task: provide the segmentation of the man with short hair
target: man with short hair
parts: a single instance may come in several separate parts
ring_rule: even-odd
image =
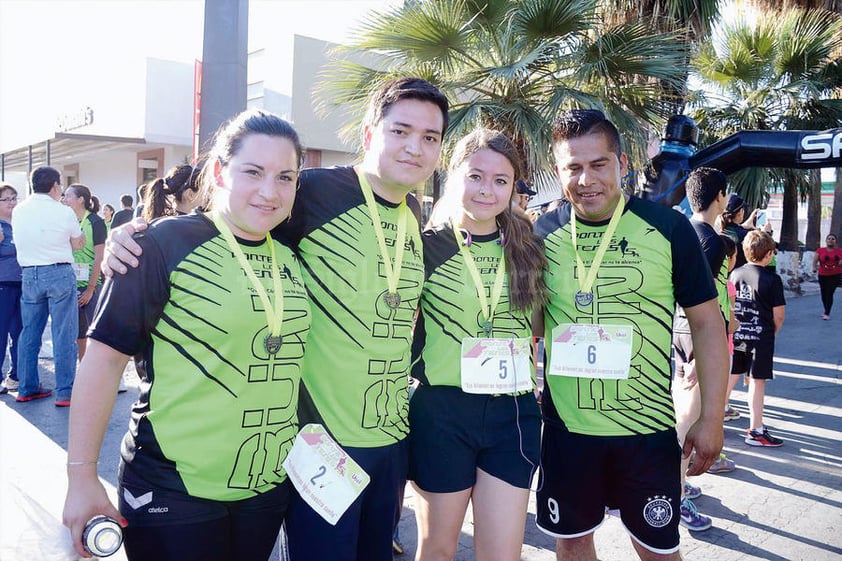
[[[74,212],[60,202],[61,194],[60,173],[52,167],[42,166],[33,171],[30,178],[33,194],[15,208],[12,218],[18,260],[22,268],[21,316],[23,328],[18,345],[19,391],[16,401],[23,402],[49,397],[53,393],[41,386],[38,371],[38,357],[43,331],[49,315],[51,322],[56,384],[56,406],[65,407],[70,405],[72,388],[76,370],[78,318],[76,280],[72,264],[74,260],[72,252],[84,247],[85,239]]]
[[[676,302],[684,307],[691,328],[702,401],[700,418],[689,428],[683,446],[684,458],[696,453],[687,474],[702,474],[717,458],[723,443],[722,418],[726,380],[719,374],[727,368],[725,329],[712,276],[695,234],[687,219],[676,211],[623,193],[621,185],[628,163],[616,127],[598,110],[575,110],[562,113],[553,125],[553,147],[557,171],[567,202],[537,220],[536,231],[544,239],[550,268],[544,273],[550,296],[543,315],[548,356],[543,403],[542,484],[537,496],[539,529],[557,538],[557,560],[596,561],[593,533],[602,523],[607,508],[618,509],[638,555],[644,560],[679,560],[680,463],[682,448],[678,445],[670,388],[671,369],[670,356],[672,318]]]
[[[121,210],[117,211],[112,218],[110,228],[118,227],[126,223],[131,221],[135,210],[132,208],[133,198],[130,194],[123,194],[120,198],[120,202],[122,206]]]
[[[706,166],[692,170],[686,181],[686,193],[693,213],[690,222],[699,240],[711,273],[716,283],[719,303],[724,322],[730,315],[730,304],[727,293],[727,270],[726,247],[719,234],[714,228],[715,220],[724,210],[728,199],[726,194],[727,178],[721,171]],[[682,307],[677,305],[673,325],[673,343],[675,362],[675,375],[672,386],[672,391],[676,416],[676,429],[680,443],[684,440],[687,430],[700,416],[700,395],[695,368],[695,355],[689,322]],[[701,495],[701,489],[686,482],[684,475],[690,460],[686,457],[682,462],[680,473],[682,482],[681,524],[691,530],[700,531],[710,528],[712,519],[699,513],[692,500]],[[710,470],[716,474],[735,470],[735,463],[721,454]],[[727,370],[719,373],[725,381],[729,378]],[[722,344],[727,346],[727,339],[723,339]]]

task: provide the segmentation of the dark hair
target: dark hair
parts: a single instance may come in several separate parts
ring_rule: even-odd
[[[245,138],[252,134],[260,134],[272,137],[284,138],[292,142],[296,155],[297,164],[300,168],[303,163],[304,150],[297,133],[290,123],[273,113],[260,109],[251,109],[240,113],[224,124],[217,130],[210,149],[203,161],[207,162],[204,166],[199,176],[200,194],[198,199],[201,207],[207,209],[211,208],[212,198],[215,186],[213,162],[218,161],[224,166],[228,165],[231,158],[238,153]]]
[[[90,212],[95,214],[99,212],[100,204],[98,199],[92,195],[90,190],[87,186],[80,184],[73,184],[68,186],[65,192],[68,190],[72,190],[75,196],[84,199],[84,208]]]
[[[113,215],[116,211],[114,207],[107,203],[102,206],[103,215],[108,209],[111,213],[113,218]]]
[[[554,145],[560,142],[592,134],[601,134],[606,139],[609,149],[615,153],[619,159],[622,152],[620,135],[614,124],[607,119],[602,111],[591,109],[576,109],[565,111],[557,116],[553,123],[552,130],[552,139]]]
[[[755,263],[759,262],[771,251],[775,250],[776,246],[772,237],[768,234],[759,230],[750,230],[742,241],[743,250],[747,260]]]
[[[744,200],[740,196],[732,192],[726,205],[726,210],[720,215],[721,225],[722,229],[735,222],[737,216],[741,210],[744,210],[745,206]]]
[[[510,139],[502,132],[484,128],[480,128],[463,137],[456,145],[450,160],[448,177],[458,181],[457,170],[467,159],[480,150],[489,149],[502,155],[511,163],[514,171],[512,194],[505,208],[497,217],[497,222],[504,236],[504,257],[508,271],[511,307],[516,310],[525,311],[542,306],[546,302],[547,291],[543,278],[543,272],[547,263],[542,241],[534,234],[532,225],[526,216],[512,211],[511,199],[515,193],[514,184],[522,175],[520,160],[517,149]],[[456,213],[455,200],[450,214]],[[461,217],[461,203],[458,209]]]
[[[727,187],[727,179],[724,173],[716,169],[707,167],[700,167],[691,171],[686,181],[686,192],[691,208],[695,212],[701,212],[707,210],[720,193],[725,194]]]
[[[7,191],[12,191],[12,192],[16,197],[18,193],[17,191],[11,184],[5,183],[0,183],[0,196],[1,196]]]
[[[137,192],[136,200],[136,204],[141,205],[144,199],[148,184],[147,183],[143,183],[137,186],[136,194]]]
[[[132,196],[128,194],[125,194],[121,195],[120,200],[121,206],[126,207],[131,207],[133,203],[134,200]]]
[[[725,246],[725,253],[728,258],[732,257],[737,251],[737,245],[733,238],[726,234],[719,234],[720,239],[722,240]]]
[[[413,77],[407,77],[388,81],[383,84],[370,96],[367,111],[363,120],[363,126],[375,126],[387,115],[392,105],[402,100],[413,99],[432,103],[440,109],[443,118],[442,135],[446,131],[449,124],[449,104],[447,98],[436,86],[425,80]]]
[[[54,168],[47,166],[41,166],[32,171],[30,178],[30,183],[34,193],[49,193],[52,189],[56,182],[60,182],[60,172]]]
[[[192,166],[188,164],[183,164],[171,168],[165,177],[159,178],[148,184],[144,198],[144,207],[142,215],[147,222],[162,216],[169,216],[177,214],[175,207],[172,202],[172,198],[179,202],[183,200],[185,192],[189,190],[195,192],[199,189],[198,178],[202,168]]]

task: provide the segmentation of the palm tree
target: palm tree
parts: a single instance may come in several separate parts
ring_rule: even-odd
[[[754,26],[743,20],[723,27],[721,37],[705,41],[695,62],[694,69],[707,88],[715,93],[700,96],[703,101],[693,113],[702,130],[712,139],[719,139],[742,129],[783,130],[828,128],[842,119],[842,100],[834,98],[840,86],[838,61],[832,56],[842,43],[842,19],[831,12],[820,10],[791,10],[781,14],[761,16]],[[797,201],[800,185],[802,194],[808,184],[806,172],[794,170],[753,169],[732,175],[732,186],[754,207],[765,204],[769,189],[778,182],[785,190],[780,245],[783,250],[797,250]]]
[[[529,179],[551,174],[551,124],[554,114],[565,108],[592,107],[603,109],[623,132],[635,166],[640,167],[644,161],[648,127],[659,126],[670,113],[670,107],[661,102],[659,82],[680,89],[683,78],[681,66],[687,52],[675,33],[658,33],[640,21],[607,25],[599,18],[597,0],[442,0],[413,2],[387,12],[370,14],[357,32],[355,41],[340,52],[346,58],[332,68],[321,84],[320,97],[334,105],[355,105],[359,116],[362,112],[361,104],[370,89],[393,75],[418,75],[440,86],[452,102],[451,124],[445,149],[462,135],[480,124],[505,131],[519,147]],[[349,53],[373,54],[366,65],[353,62]]]

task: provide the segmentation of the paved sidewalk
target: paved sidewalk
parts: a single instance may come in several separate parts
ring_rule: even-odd
[[[784,438],[785,446],[775,449],[751,448],[742,441],[748,421],[745,388],[738,386],[731,401],[744,417],[725,424],[725,451],[739,465],[736,472],[722,475],[707,474],[692,479],[705,493],[696,502],[701,512],[714,518],[712,530],[691,533],[681,528],[684,561],[735,561],[759,559],[773,561],[834,561],[842,559],[842,379],[842,304],[837,297],[838,313],[829,321],[822,321],[818,294],[788,298],[786,322],[778,338],[775,360],[775,379],[767,387],[766,420],[774,435]],[[47,511],[59,520],[66,484],[64,476],[67,410],[54,407],[51,399],[17,404],[11,395],[0,396],[0,482],[17,481],[23,490],[36,490]],[[129,409],[138,381],[130,366],[125,375],[131,390],[119,396],[103,448],[100,475],[115,485],[120,436],[126,429]],[[596,534],[597,551],[601,561],[626,561],[636,558],[620,521],[610,516]],[[552,561],[554,541],[535,528],[533,494],[522,558],[528,561]],[[416,543],[412,490],[408,487],[399,531],[407,552],[395,559],[412,560]],[[27,561],[45,558],[36,553],[5,550],[2,545],[21,541],[21,536],[11,536],[0,522],[0,560]],[[464,525],[456,561],[473,560],[471,514]],[[18,508],[6,493],[0,494],[0,521]],[[41,362],[46,387],[52,387],[52,361]]]

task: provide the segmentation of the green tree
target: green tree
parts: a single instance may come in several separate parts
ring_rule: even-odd
[[[842,118],[842,101],[835,97],[840,86],[838,60],[832,55],[842,42],[842,21],[838,15],[824,10],[791,10],[783,13],[762,15],[754,25],[744,20],[723,26],[721,35],[704,42],[694,64],[694,69],[709,93],[699,95],[700,101],[693,115],[709,141],[720,139],[742,129],[776,130],[821,129],[838,124]],[[752,207],[765,205],[769,191],[775,184],[784,186],[784,201],[780,245],[785,250],[797,250],[797,204],[799,192],[805,194],[809,184],[807,171],[750,168],[732,175],[731,183]]]
[[[551,121],[560,109],[590,106],[604,110],[623,132],[634,165],[639,168],[646,158],[647,131],[662,124],[672,109],[662,101],[662,83],[678,89],[683,85],[682,63],[687,52],[677,33],[661,33],[640,21],[606,24],[600,16],[598,0],[440,0],[411,2],[387,12],[369,14],[347,49],[339,51],[344,60],[333,66],[320,85],[320,97],[331,105],[354,106],[360,116],[365,95],[382,81],[395,75],[415,75],[428,79],[443,89],[452,103],[451,124],[444,149],[478,124],[504,130],[519,146],[528,179],[552,173],[551,142]],[[373,55],[363,64],[352,61],[352,53],[364,52]]]

